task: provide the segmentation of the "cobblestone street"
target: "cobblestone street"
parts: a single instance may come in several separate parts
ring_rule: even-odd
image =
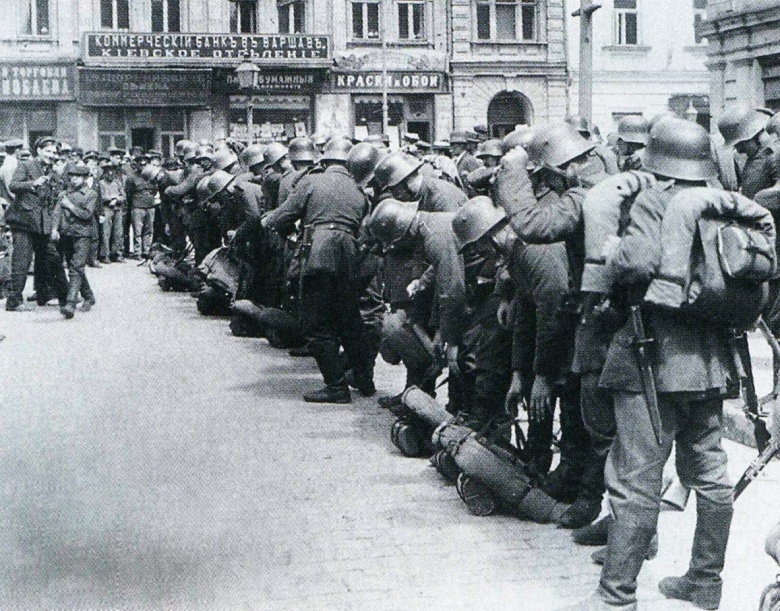
[[[470,516],[454,491],[425,460],[404,458],[388,439],[392,416],[376,406],[375,399],[356,399],[352,405],[326,406],[302,403],[301,393],[321,383],[313,359],[294,359],[262,340],[233,338],[225,320],[202,317],[189,294],[163,293],[146,269],[127,263],[87,271],[98,300],[94,310],[65,322],[56,308],[45,307],[28,314],[0,313],[0,381],[0,557],[0,607],[7,609],[295,609],[414,610],[497,609],[551,610],[591,593],[600,571],[588,558],[593,549],[574,546],[567,532],[506,517],[479,518]],[[738,502],[726,568],[723,611],[756,610],[760,593],[778,571],[763,551],[764,534],[780,515],[780,468],[776,460]],[[661,514],[659,558],[646,564],[640,578],[640,610],[674,610],[692,607],[665,601],[655,586],[663,576],[685,572],[692,537],[695,502],[683,513]],[[404,371],[379,363],[377,385],[381,395],[401,390]],[[756,452],[727,441],[734,482]],[[761,346],[761,387],[766,386],[768,361]]]

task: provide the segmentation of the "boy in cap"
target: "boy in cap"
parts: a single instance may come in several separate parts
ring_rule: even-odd
[[[93,222],[98,206],[97,192],[87,186],[86,181],[90,174],[89,169],[83,166],[75,166],[68,169],[69,187],[60,194],[53,216],[51,239],[59,242],[60,251],[68,266],[69,279],[66,303],[59,309],[66,319],[73,319],[79,294],[83,295],[84,301],[81,310],[87,313],[95,303],[95,298],[87,279],[85,269],[93,228]]]

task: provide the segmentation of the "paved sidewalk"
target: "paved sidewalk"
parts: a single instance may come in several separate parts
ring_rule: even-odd
[[[344,407],[303,404],[300,393],[320,383],[311,359],[293,359],[260,340],[232,338],[225,320],[198,316],[192,297],[161,292],[145,269],[125,264],[87,271],[99,301],[94,311],[66,323],[54,307],[27,314],[0,313],[0,332],[8,337],[0,345],[0,557],[0,609],[99,609],[440,610],[550,610],[591,593],[600,570],[589,562],[590,549],[573,546],[567,532],[506,517],[477,518],[469,515],[454,491],[424,459],[406,459],[389,443],[391,416],[366,398]],[[725,577],[724,611],[756,610],[759,593],[779,570],[763,552],[764,535],[780,515],[780,469],[775,461],[738,502]],[[640,578],[640,610],[674,610],[692,607],[663,600],[655,586],[660,577],[684,572],[693,530],[693,503],[685,513],[663,513],[660,528],[660,555],[646,566]],[[404,371],[379,363],[377,381],[381,394],[399,391]],[[756,451],[727,442],[735,481]]]

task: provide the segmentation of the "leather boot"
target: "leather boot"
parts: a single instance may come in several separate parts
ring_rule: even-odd
[[[337,384],[327,385],[318,390],[309,392],[303,395],[304,401],[312,403],[322,403],[345,404],[351,403],[351,397],[349,387],[343,382]]]
[[[76,307],[75,304],[69,303],[60,308],[61,314],[67,319],[72,319],[74,316]]]
[[[602,599],[609,604],[621,609],[636,609],[636,599],[637,577],[642,567],[656,529],[638,525],[628,519],[617,517],[610,527],[606,558],[603,567],[597,592]]]
[[[377,402],[379,407],[383,409],[389,409],[394,406],[402,403],[401,399],[403,394],[404,393],[399,394],[385,397],[380,397]]]
[[[575,502],[579,493],[579,487],[582,470],[576,467],[571,461],[562,460],[556,469],[551,473],[545,477],[541,487],[550,496],[561,503],[571,504]]]
[[[568,529],[576,529],[590,524],[597,518],[601,511],[601,501],[588,499],[584,498],[580,496],[570,508],[563,514],[558,522],[560,527]]]
[[[574,542],[579,545],[588,546],[606,546],[608,539],[609,528],[613,520],[612,515],[607,515],[596,523],[574,530],[572,534]]]
[[[659,584],[659,590],[668,598],[690,601],[694,606],[704,609],[718,609],[722,593],[722,582],[721,573],[723,569],[733,511],[732,505],[715,504],[697,494],[697,521],[689,568],[686,574],[680,577],[666,577]]]
[[[594,564],[603,565],[605,561],[607,553],[607,548],[604,547],[597,550],[591,554],[591,559]],[[656,557],[658,550],[658,539],[657,533],[653,538],[649,549],[644,560],[652,560]]]

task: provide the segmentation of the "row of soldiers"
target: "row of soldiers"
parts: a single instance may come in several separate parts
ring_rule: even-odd
[[[719,428],[724,399],[739,379],[726,326],[645,303],[644,297],[653,280],[662,300],[681,288],[663,275],[662,246],[667,238],[661,227],[665,212],[677,195],[726,197],[725,187],[770,205],[776,195],[777,147],[774,132],[775,118],[761,110],[734,106],[719,123],[726,145],[717,145],[701,126],[666,114],[651,121],[629,117],[621,123],[616,149],[595,143],[582,120],[519,128],[501,141],[485,141],[475,154],[483,161],[468,172],[448,173],[434,160],[388,151],[380,142],[355,145],[343,138],[331,138],[313,166],[282,171],[277,201],[260,217],[261,234],[273,232],[285,240],[297,234],[294,250],[301,327],[326,385],[303,396],[306,401],[348,403],[351,387],[366,395],[374,394],[372,367],[375,356],[371,327],[360,313],[372,281],[379,277],[385,310],[379,349],[388,360],[405,360],[408,383],[434,395],[438,373],[403,352],[410,328],[425,335],[445,360],[449,373],[449,412],[463,414],[472,429],[522,404],[529,412],[528,443],[523,455],[530,475],[551,497],[572,504],[559,523],[574,530],[575,542],[607,544],[597,594],[571,609],[636,609],[636,579],[645,559],[655,555],[663,469],[675,443],[678,478],[697,495],[697,526],[688,573],[661,581],[662,594],[713,610],[719,606],[733,500]],[[588,257],[588,240],[604,231],[597,222],[589,226],[585,214],[587,200],[620,202],[622,213],[607,255]],[[655,341],[651,373],[658,396],[646,392],[646,370],[635,356],[637,318],[628,316],[629,310],[639,312],[640,322]],[[553,410],[561,405],[561,464],[550,474]],[[605,490],[609,493],[610,515],[596,524]],[[772,296],[764,315],[776,326]],[[262,186],[266,193],[277,178],[266,172]],[[775,236],[772,217],[762,208],[763,219]],[[386,407],[401,399],[396,395],[379,401]]]

